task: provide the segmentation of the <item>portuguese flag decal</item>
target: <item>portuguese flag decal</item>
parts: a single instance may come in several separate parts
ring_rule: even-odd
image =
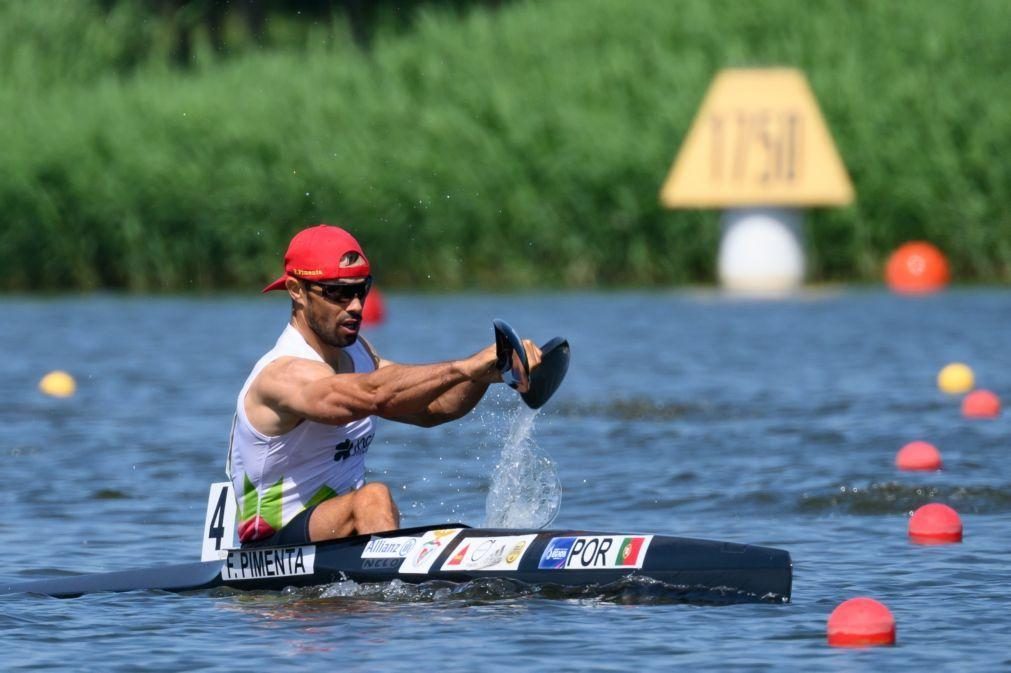
[[[639,555],[644,541],[644,537],[626,537],[618,550],[615,566],[630,566],[639,567]]]

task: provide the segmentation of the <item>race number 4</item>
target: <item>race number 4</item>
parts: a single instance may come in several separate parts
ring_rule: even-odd
[[[224,559],[227,555],[228,550],[235,546],[236,516],[236,504],[235,499],[232,495],[230,482],[211,483],[205,519],[201,561],[215,561]]]

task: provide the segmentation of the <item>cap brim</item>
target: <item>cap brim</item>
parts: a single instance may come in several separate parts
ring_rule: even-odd
[[[270,291],[285,289],[286,281],[289,276],[285,274],[267,286],[262,290],[262,294]]]

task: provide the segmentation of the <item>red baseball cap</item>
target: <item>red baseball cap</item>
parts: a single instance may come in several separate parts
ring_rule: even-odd
[[[285,266],[285,274],[264,288],[263,292],[284,289],[287,278],[292,277],[319,282],[351,277],[362,277],[370,274],[370,266],[359,244],[353,236],[343,229],[335,226],[322,224],[301,231],[292,238],[284,258]],[[358,254],[360,263],[346,267],[340,267],[341,259],[350,251]]]

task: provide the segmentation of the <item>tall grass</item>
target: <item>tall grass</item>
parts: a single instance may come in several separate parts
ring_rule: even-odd
[[[37,35],[68,28],[61,12],[25,9],[69,4],[0,2],[0,55],[22,54],[0,63],[0,289],[123,287],[135,290],[250,287],[276,276],[287,240],[300,227],[322,221],[344,224],[360,237],[383,285],[419,288],[566,286],[709,282],[720,232],[713,212],[667,212],[658,205],[657,192],[713,74],[727,66],[790,65],[805,69],[858,191],[855,206],[812,213],[808,230],[814,280],[874,279],[891,249],[912,237],[932,240],[948,253],[957,279],[1011,282],[1011,170],[1004,158],[1011,146],[1011,5],[1003,0],[899,1],[685,0],[681,1],[545,0],[508,5],[494,13],[475,9],[465,19],[429,9],[408,35],[382,35],[369,55],[354,49],[339,25],[311,30],[305,46],[252,52],[222,62],[206,58],[191,72],[172,71],[158,52],[131,46],[141,34],[154,41],[158,31],[127,12],[115,19],[85,12],[70,21],[86,39],[76,56],[47,52],[45,39],[24,39],[9,17],[38,24]]]

